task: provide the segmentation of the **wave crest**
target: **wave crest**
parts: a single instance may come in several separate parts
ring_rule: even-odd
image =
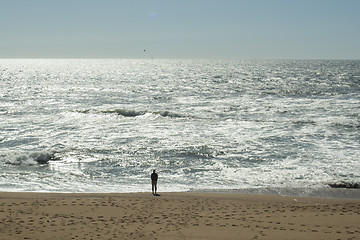
[[[6,164],[17,165],[31,165],[42,164],[46,164],[51,160],[55,158],[55,153],[52,151],[46,150],[44,151],[39,151],[27,153],[8,153],[1,156],[0,157],[0,162],[2,162]]]
[[[125,117],[134,117],[138,116],[143,115],[147,112],[143,111],[127,110],[125,109],[114,109],[116,110],[111,110],[101,111],[101,112],[106,114],[107,113],[116,114],[121,115]]]
[[[126,117],[135,117],[144,115],[148,113],[156,115],[163,117],[176,118],[184,118],[189,117],[189,116],[178,114],[180,113],[176,113],[168,111],[158,111],[154,112],[146,111],[141,111],[122,109],[116,109],[112,110],[105,110],[101,111],[85,110],[80,110],[76,112],[86,114],[90,113],[115,114]]]

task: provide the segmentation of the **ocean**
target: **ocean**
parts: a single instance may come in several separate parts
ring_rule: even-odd
[[[329,183],[360,183],[360,61],[344,60],[223,60],[131,59],[1,59],[0,67],[0,191],[63,192],[151,192],[150,175],[155,168],[159,174],[158,191],[229,191],[287,193],[303,195],[329,191]]]

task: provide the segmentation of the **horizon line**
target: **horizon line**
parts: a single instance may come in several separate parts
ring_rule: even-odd
[[[92,60],[90,59],[97,60],[310,60],[318,60],[341,61],[356,61],[360,60],[360,58],[219,58],[205,58],[201,57],[197,58],[187,58],[183,57],[175,58],[170,57],[166,58],[142,58],[130,57],[126,58],[118,57],[0,57],[1,60],[36,60],[34,59],[43,60]]]

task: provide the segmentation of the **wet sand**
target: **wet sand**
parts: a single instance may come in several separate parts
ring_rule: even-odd
[[[208,193],[161,193],[161,196],[154,196],[150,193],[104,194],[28,193],[15,193],[1,192],[0,197],[0,239],[152,239],[297,239],[360,239],[360,199],[327,199],[238,194]]]

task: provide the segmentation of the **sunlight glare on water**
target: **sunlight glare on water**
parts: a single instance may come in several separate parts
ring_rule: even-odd
[[[360,61],[282,61],[278,60],[256,61],[167,60],[0,60],[0,117],[1,121],[0,138],[0,189],[12,191],[108,192],[127,192],[148,191],[151,169],[158,169],[161,191],[184,191],[192,189],[294,188],[303,187],[326,188],[328,182],[359,182],[360,116],[359,99]]]

